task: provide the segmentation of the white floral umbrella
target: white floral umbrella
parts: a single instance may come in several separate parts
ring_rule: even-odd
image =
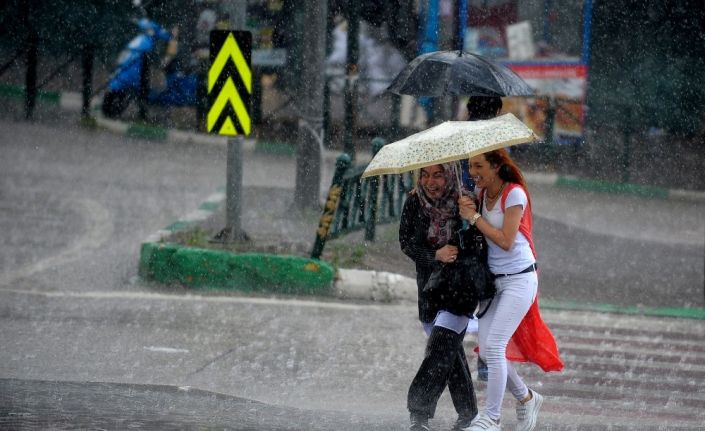
[[[513,145],[533,142],[539,140],[533,131],[512,114],[510,113],[488,120],[466,121],[448,121],[384,146],[373,158],[363,173],[362,178],[386,174],[397,174],[437,164],[469,158],[489,151]]]

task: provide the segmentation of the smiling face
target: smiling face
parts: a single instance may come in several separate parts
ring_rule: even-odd
[[[420,184],[428,198],[434,200],[441,198],[445,191],[447,182],[442,165],[434,165],[428,167],[422,168],[420,174]]]
[[[499,168],[492,166],[483,153],[470,159],[470,174],[474,181],[477,187],[485,189],[494,182],[497,181]]]

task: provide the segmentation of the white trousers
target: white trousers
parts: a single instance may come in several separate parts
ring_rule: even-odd
[[[480,355],[485,361],[488,367],[488,378],[485,413],[494,420],[501,418],[501,407],[505,391],[507,387],[518,401],[528,396],[528,388],[506,357],[506,350],[509,340],[528,311],[537,293],[538,282],[536,272],[532,272],[496,278],[495,283],[497,293],[485,315],[479,319],[479,335]],[[486,304],[482,303],[479,309],[483,310]]]

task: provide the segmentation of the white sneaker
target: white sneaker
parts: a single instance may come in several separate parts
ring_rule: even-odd
[[[501,431],[500,424],[489,418],[485,413],[481,413],[483,414],[478,415],[469,427],[463,429],[463,431]]]
[[[530,400],[522,404],[521,402],[517,402],[516,410],[518,422],[516,427],[516,431],[531,431],[535,428],[539,411],[543,401],[543,397],[535,391],[530,390],[532,397]]]

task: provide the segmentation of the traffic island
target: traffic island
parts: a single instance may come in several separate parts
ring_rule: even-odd
[[[308,258],[302,251],[305,247],[306,231],[313,232],[313,227],[307,229],[305,220],[298,221],[290,216],[285,221],[273,218],[272,214],[286,213],[285,208],[278,208],[287,192],[259,189],[246,189],[245,200],[251,203],[245,216],[252,240],[240,243],[226,244],[213,241],[214,234],[223,224],[224,193],[219,191],[211,195],[194,211],[148,237],[140,246],[139,274],[142,279],[167,284],[177,284],[188,288],[205,289],[231,289],[246,292],[263,292],[289,294],[332,295],[336,274],[334,266],[324,261]],[[274,197],[272,207],[259,209],[255,207],[256,198],[263,194]],[[291,238],[291,232],[303,234],[300,238]],[[286,252],[299,250],[299,255]]]
[[[416,301],[416,279],[400,275],[393,269],[405,264],[412,271],[414,265],[398,250],[397,225],[381,225],[375,242],[369,243],[364,240],[364,231],[358,231],[330,241],[320,260],[309,258],[319,219],[318,212],[298,212],[291,209],[293,198],[290,190],[271,187],[245,187],[243,191],[243,228],[251,240],[228,244],[213,240],[225,221],[225,195],[221,189],[210,196],[194,211],[147,237],[140,247],[139,275],[143,280],[191,289],[234,290],[246,293],[269,293],[331,297],[346,300],[367,301],[387,303],[401,300]]]
[[[297,256],[260,253],[234,253],[225,251],[195,248],[169,243],[152,243],[148,242],[141,245],[139,274],[144,279],[167,284],[176,283],[187,287],[198,288],[234,289],[247,292],[273,292],[285,294],[305,294],[322,295],[330,293],[335,275],[335,269],[325,262]]]

